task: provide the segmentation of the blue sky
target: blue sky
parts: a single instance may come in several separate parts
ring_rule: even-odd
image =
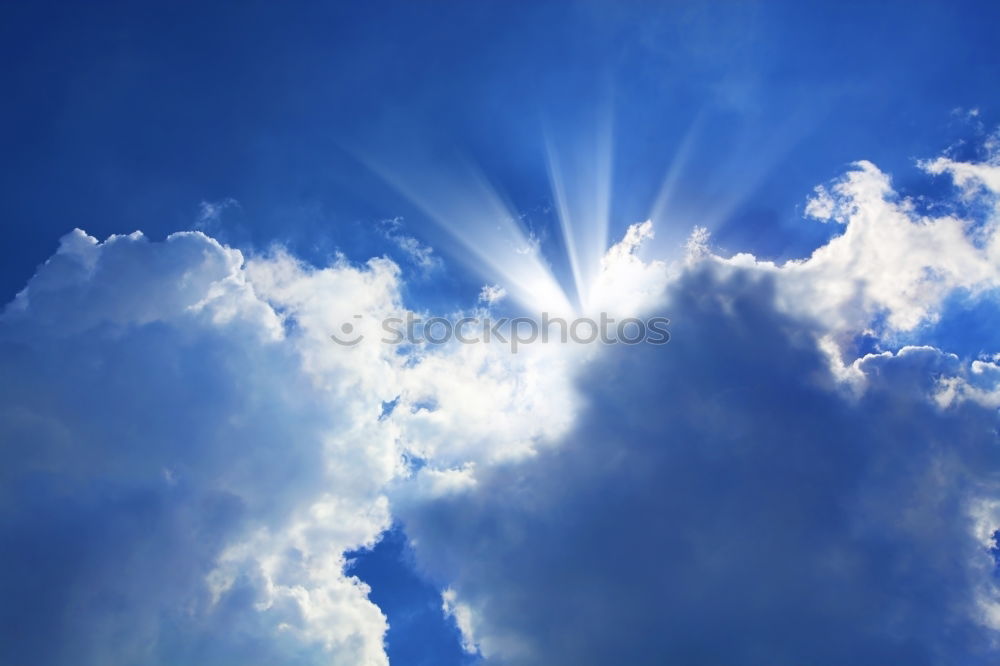
[[[223,232],[234,243],[257,247],[283,240],[307,257],[321,259],[338,249],[360,259],[383,250],[372,221],[402,215],[417,233],[427,224],[419,212],[359,165],[356,152],[366,159],[422,161],[428,152],[459,151],[480,165],[539,226],[550,200],[542,137],[546,127],[571,143],[592,132],[601,108],[612,108],[615,149],[615,224],[620,228],[645,217],[691,126],[701,119],[678,184],[681,234],[721,200],[735,197],[716,237],[722,245],[781,258],[800,256],[820,239],[800,221],[803,196],[856,159],[868,158],[907,183],[915,158],[933,155],[965,133],[949,114],[955,108],[981,108],[988,127],[999,94],[994,86],[999,56],[992,43],[991,3],[830,3],[819,7],[797,3],[674,3],[536,3],[513,10],[508,3],[380,3],[194,5],[21,3],[4,8],[5,90],[3,151],[9,163],[2,193],[8,238],[20,249],[4,262],[3,293],[13,295],[67,227],[79,226],[100,237],[141,229],[155,239],[193,224],[201,201],[237,200],[241,208],[228,211]]]
[[[989,538],[1000,525],[1000,464],[994,452],[999,390],[1000,57],[994,3],[592,2],[147,3],[7,3],[0,11],[3,260],[0,264],[0,445],[0,663],[101,664],[578,664],[641,663],[994,664],[1000,609]],[[356,351],[331,347],[329,333],[356,315],[521,313],[553,306],[558,295],[585,315],[669,316],[673,338],[664,346],[509,351],[488,346],[385,349],[369,338]],[[478,299],[489,284],[509,294],[495,303]]]

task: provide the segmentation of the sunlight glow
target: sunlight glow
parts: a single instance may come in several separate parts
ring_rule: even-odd
[[[533,311],[569,314],[575,310],[542,254],[537,239],[524,229],[512,206],[508,204],[474,165],[466,163],[460,168],[448,167],[408,171],[405,175],[369,162],[371,168],[432,218],[460,247],[452,254],[483,279],[499,283],[518,304]]]
[[[592,290],[600,271],[602,258],[607,250],[610,210],[612,147],[610,126],[607,122],[597,136],[594,145],[560,154],[551,140],[546,142],[551,186],[557,209],[563,240],[573,276],[575,300],[579,311],[590,311]]]
[[[570,274],[563,285],[557,278],[536,237],[525,228],[514,207],[504,198],[475,165],[460,159],[431,161],[418,168],[391,167],[365,160],[371,169],[425,212],[446,235],[445,243],[454,245],[451,254],[488,283],[501,285],[519,306],[536,313],[545,312],[558,315],[578,315],[592,312],[598,301],[607,301],[607,285],[601,286],[606,257],[610,248],[609,229],[611,202],[613,145],[610,119],[608,116],[589,141],[574,140],[571,146],[559,146],[551,137],[546,142],[549,176],[558,219],[562,246]],[[653,235],[647,228],[644,238]]]

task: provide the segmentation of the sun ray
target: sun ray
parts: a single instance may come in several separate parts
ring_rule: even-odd
[[[499,281],[514,300],[523,307],[536,312],[569,313],[575,310],[542,254],[538,240],[524,228],[516,214],[476,166],[461,160],[422,169],[408,169],[406,173],[369,160],[363,160],[371,169],[416,205],[460,246],[461,252],[454,253],[467,267],[486,281]]]
[[[608,247],[610,213],[613,145],[610,116],[601,123],[591,142],[577,141],[573,147],[559,151],[551,137],[546,140],[549,175],[564,243],[573,275],[575,300],[579,308],[584,311],[589,310],[592,289],[600,271],[601,260]]]

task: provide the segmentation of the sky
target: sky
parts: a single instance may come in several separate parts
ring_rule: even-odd
[[[995,664],[1000,643],[1000,467],[997,414],[1000,398],[1000,54],[994,43],[1000,9],[987,2],[378,2],[6,3],[0,8],[0,160],[0,253],[0,663],[415,666],[609,664]],[[387,344],[377,334],[388,317],[494,318],[559,316],[670,321],[668,344],[501,343]],[[360,335],[358,344],[338,344],[330,335]]]

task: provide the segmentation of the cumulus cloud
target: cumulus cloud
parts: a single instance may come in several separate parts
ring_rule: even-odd
[[[1000,188],[993,163],[959,163],[943,158],[921,164],[930,173],[949,173],[967,197],[971,188],[985,200],[985,220],[951,214],[935,216],[919,212],[914,201],[895,192],[889,176],[868,161],[860,161],[829,190],[821,186],[805,208],[808,215],[837,221],[844,225],[844,231],[807,257],[776,265],[742,253],[719,261],[775,274],[779,305],[786,311],[809,317],[842,343],[868,329],[884,340],[938,321],[945,300],[958,291],[974,298],[994,293],[1000,285],[1000,238],[995,200]]]
[[[386,664],[381,642],[387,624],[362,583],[344,574],[343,550],[372,543],[390,520],[380,488],[396,471],[395,448],[360,395],[344,389],[343,381],[312,362],[300,338],[248,280],[241,255],[196,232],[176,234],[157,244],[138,234],[110,238],[102,243],[76,230],[2,315],[0,356],[3,462],[0,564],[5,633],[0,662],[41,664],[176,663],[308,664]],[[377,301],[389,292],[379,290],[379,266],[335,269],[359,301]]]
[[[664,306],[675,321],[671,345],[610,348],[578,378],[587,408],[560,444],[526,461],[481,470],[476,484],[456,493],[400,509],[423,567],[451,590],[445,602],[490,664],[716,663],[775,664],[992,663],[995,635],[987,613],[996,596],[992,557],[976,531],[989,535],[999,523],[977,528],[976,508],[1000,493],[995,411],[969,402],[942,407],[933,400],[940,379],[962,375],[956,359],[929,347],[867,357],[860,366],[869,380],[867,392],[856,402],[842,396],[807,328],[775,307],[777,288],[772,275],[705,265],[678,280]]]
[[[669,277],[666,296],[650,288],[641,306],[672,318],[670,346],[604,349],[576,373],[581,405],[568,433],[530,457],[478,467],[469,481],[436,496],[405,497],[396,504],[424,571],[445,587],[444,608],[459,620],[466,646],[496,664],[718,663],[735,664],[992,664],[1000,628],[994,534],[1000,525],[1000,462],[995,445],[1000,374],[994,356],[968,360],[927,345],[851,357],[853,337],[872,334],[889,347],[897,335],[934,322],[953,293],[988,299],[999,282],[992,164],[924,163],[929,173],[951,173],[962,197],[985,197],[985,219],[922,215],[871,162],[860,162],[830,189],[819,187],[806,213],[841,223],[844,231],[807,258],[776,265],[748,255],[713,256],[705,229],[694,230],[682,265],[666,268],[640,262],[634,251],[649,230],[638,224],[607,260],[626,268],[616,295],[652,273]]]
[[[602,311],[621,317],[635,316],[642,313],[661,299],[671,275],[665,262],[657,260],[645,262],[638,256],[644,244],[655,236],[652,221],[648,221],[630,225],[622,239],[613,245],[604,255],[588,301],[591,311]]]
[[[163,242],[151,242],[139,233],[98,241],[79,230],[71,232],[0,318],[0,402],[3,449],[0,569],[7,639],[0,646],[0,661],[16,664],[106,663],[385,664],[383,613],[367,599],[368,587],[345,573],[344,552],[373,545],[392,520],[385,488],[408,480],[414,496],[437,496],[466,483],[476,461],[530,455],[543,433],[558,434],[571,417],[568,382],[538,355],[512,356],[499,346],[400,349],[378,343],[377,321],[405,311],[399,299],[400,270],[385,258],[354,265],[342,257],[325,269],[306,265],[280,249],[250,259],[198,232],[173,234]],[[354,323],[364,342],[348,349],[335,346],[328,335]],[[380,419],[380,404],[395,403],[396,415]],[[417,468],[407,461],[433,457]]]

